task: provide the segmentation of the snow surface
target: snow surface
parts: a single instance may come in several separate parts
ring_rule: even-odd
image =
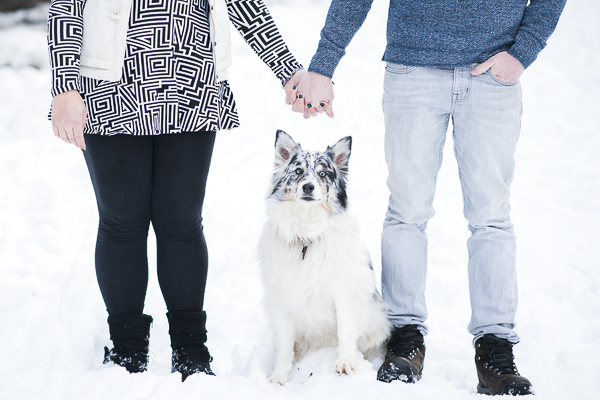
[[[243,126],[218,135],[205,204],[205,227],[211,260],[206,299],[209,339],[216,377],[195,375],[182,384],[178,375],[170,373],[170,352],[165,309],[156,278],[153,236],[149,239],[151,272],[145,311],[155,317],[151,337],[151,361],[147,373],[130,375],[122,368],[102,364],[103,345],[109,345],[106,314],[96,281],[93,260],[97,215],[93,191],[81,152],[54,137],[46,117],[50,100],[44,25],[16,25],[0,32],[0,399],[244,399],[248,398],[331,399],[460,399],[477,398],[474,353],[466,327],[470,316],[466,267],[468,227],[462,215],[462,199],[449,136],[435,203],[437,215],[429,224],[430,262],[427,292],[430,315],[426,363],[422,380],[415,385],[379,383],[375,378],[379,360],[363,362],[353,376],[339,376],[334,372],[335,348],[325,348],[311,354],[295,366],[290,382],[281,388],[266,382],[274,363],[273,337],[261,302],[263,292],[253,252],[265,217],[263,200],[272,166],[272,149],[276,129],[286,130],[306,148],[322,149],[349,134],[354,140],[350,169],[350,200],[375,264],[376,273],[380,275],[380,233],[387,201],[381,102],[387,2],[375,2],[365,24],[353,40],[334,77],[336,94],[334,120],[322,116],[306,121],[283,105],[284,95],[275,78],[236,34],[234,38],[234,64],[230,75]],[[519,370],[533,382],[538,399],[600,399],[600,106],[600,23],[599,0],[569,1],[558,27],[549,44],[522,78],[525,108],[512,197],[513,216],[518,236],[520,306],[516,323],[523,342],[514,349]],[[307,65],[314,52],[329,2],[311,0],[267,2],[292,51]]]

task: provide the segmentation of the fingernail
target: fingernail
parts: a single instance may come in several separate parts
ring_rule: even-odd
[[[307,106],[308,108],[312,108],[312,104],[310,103],[308,103]]]
[[[302,96],[304,95],[300,94],[299,93],[298,98],[302,99],[304,97]]]
[[[293,90],[297,90],[295,89],[297,88],[295,84],[293,87]]]
[[[321,102],[320,105],[321,107],[325,107],[325,103]]]

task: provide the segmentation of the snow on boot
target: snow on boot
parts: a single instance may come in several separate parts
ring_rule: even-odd
[[[150,326],[153,320],[151,316],[142,314],[143,315],[123,316],[109,316],[108,319],[110,337],[113,342],[113,349],[104,348],[105,352],[103,364],[105,364],[111,361],[120,366],[125,367],[128,372],[133,373],[146,371],[148,363],[149,339],[149,334]]]
[[[476,352],[475,361],[477,369],[479,381],[477,388],[478,393],[493,395],[524,395],[533,394],[532,386],[528,379],[519,375],[514,360],[514,356],[512,350],[513,344],[505,339],[499,338],[491,334],[487,334],[475,341],[475,348]]]
[[[201,372],[210,375],[214,375],[210,367],[210,363],[212,358],[205,344],[207,340],[207,334],[205,326],[206,322],[206,313],[203,311],[175,311],[166,313],[169,322],[172,352],[172,372],[179,371],[182,375],[182,382],[186,380],[190,375]]]
[[[399,380],[408,383],[414,383],[420,379],[423,368],[425,353],[424,339],[417,325],[407,325],[400,328],[394,327],[387,345],[387,352],[386,357],[377,374],[377,380],[389,383],[395,380]]]

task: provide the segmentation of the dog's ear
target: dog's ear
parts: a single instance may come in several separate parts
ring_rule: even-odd
[[[347,136],[338,141],[337,143],[332,146],[329,146],[326,150],[326,152],[341,172],[347,173],[348,169],[348,164],[351,151],[352,140],[351,136]]]
[[[287,162],[292,154],[297,150],[300,149],[300,144],[296,143],[287,133],[279,129],[276,134],[275,149],[275,165],[279,166]]]

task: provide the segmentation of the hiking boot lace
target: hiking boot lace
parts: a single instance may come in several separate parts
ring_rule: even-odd
[[[416,325],[407,325],[401,328],[394,328],[390,339],[388,343],[388,356],[393,356],[404,357],[410,359],[412,359],[421,352],[420,347],[424,346],[423,337]]]
[[[484,338],[484,347],[485,351],[483,357],[477,357],[478,362],[483,358],[484,362],[484,367],[497,375],[504,374],[519,375],[514,360],[514,356],[512,350],[513,344],[504,339],[493,337],[487,337],[487,334]]]

